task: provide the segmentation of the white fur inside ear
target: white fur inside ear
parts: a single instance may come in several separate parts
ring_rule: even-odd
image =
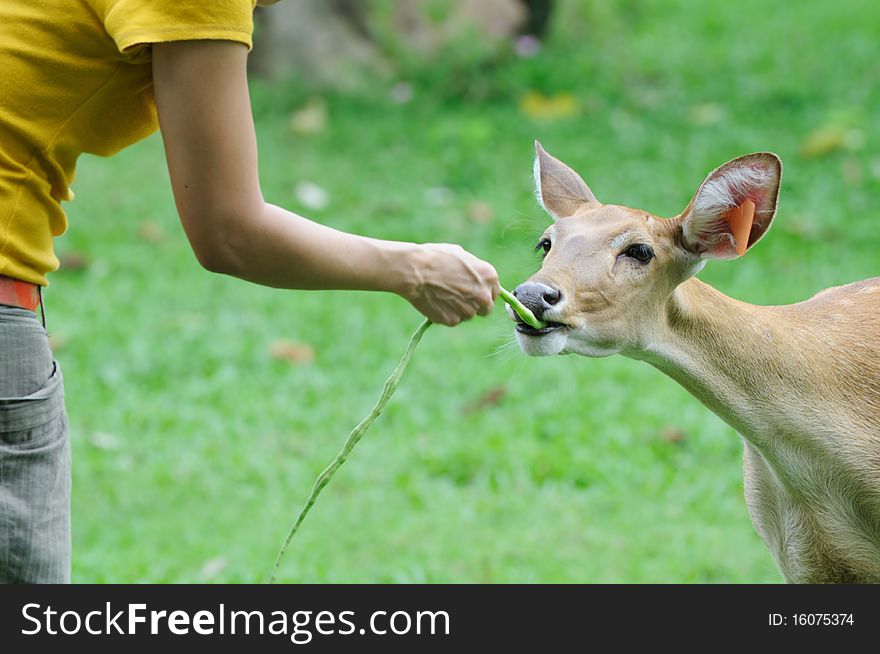
[[[683,231],[686,243],[702,252],[717,251],[719,245],[726,242],[730,247],[723,248],[719,258],[733,258],[737,256],[734,248],[735,242],[725,218],[728,211],[739,206],[747,198],[755,198],[756,192],[767,188],[775,183],[774,172],[762,166],[750,165],[741,165],[724,170],[704,183],[697,194],[690,214],[684,222]],[[761,199],[755,210],[756,215],[772,211],[770,194],[760,193]]]
[[[534,186],[534,190],[537,201],[542,208],[549,213],[550,213],[545,204],[543,199],[541,187],[541,173],[540,160],[538,156],[536,156],[534,162],[533,168]]]

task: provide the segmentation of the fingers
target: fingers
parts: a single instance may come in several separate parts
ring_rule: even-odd
[[[460,298],[456,298],[450,300],[443,308],[443,324],[449,326],[454,326],[471,319],[476,315],[479,309],[476,303],[468,302]]]
[[[408,298],[417,309],[434,322],[445,325],[453,326],[477,316],[489,315],[500,290],[497,272],[491,264],[476,257],[457,244],[427,244],[422,246],[429,255],[429,264],[424,267],[425,282],[415,297]]]
[[[477,315],[479,307],[474,304],[469,305],[456,300],[448,299],[443,302],[431,302],[430,300],[426,303],[412,303],[419,311],[433,322],[448,326],[455,326]]]
[[[477,296],[478,304],[477,315],[486,316],[490,314],[500,291],[500,285],[496,269],[486,262],[480,261],[480,271],[482,286],[481,293]]]
[[[460,300],[450,301],[441,307],[432,307],[431,314],[425,313],[432,321],[449,326],[454,326],[477,316],[486,316],[491,313],[493,306],[493,300],[491,293],[487,292],[477,300],[466,301]]]
[[[464,320],[459,313],[447,310],[445,311],[436,311],[425,315],[435,323],[451,327],[453,327],[459,324]]]

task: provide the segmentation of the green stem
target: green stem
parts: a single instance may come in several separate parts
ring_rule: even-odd
[[[274,584],[280,564],[291,541],[303,522],[322,491],[332,478],[338,469],[346,460],[353,449],[370,426],[380,414],[400,383],[401,378],[409,363],[415,349],[427,329],[432,323],[429,319],[425,319],[413,334],[405,352],[397,366],[386,381],[382,392],[377,402],[371,411],[350,433],[342,449],[326,469],[317,477],[310,495],[291,528],[276,558],[269,582]]]
[[[511,293],[502,287],[500,290],[500,297],[519,315],[522,320],[535,329],[541,329],[547,325],[535,317],[531,310],[526,307]]]

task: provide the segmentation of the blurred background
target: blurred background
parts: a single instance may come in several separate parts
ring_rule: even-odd
[[[676,216],[712,167],[757,149],[776,151],[786,163],[779,210],[771,234],[742,260],[710,263],[699,276],[730,296],[757,304],[796,303],[824,288],[880,274],[880,114],[880,6],[868,0],[705,3],[698,0],[288,0],[257,14],[251,81],[266,199],[337,228],[382,238],[459,243],[497,266],[504,286],[512,289],[540,265],[532,247],[549,221],[533,200],[531,170],[534,138],[581,173],[600,200]],[[78,582],[257,582],[266,580],[278,547],[321,470],[374,401],[421,317],[401,298],[377,294],[275,291],[202,271],[188,248],[174,209],[158,135],[109,160],[83,158],[70,210],[71,230],[57,243],[63,262],[46,296],[51,338],[64,370],[74,446],[74,580]],[[280,578],[298,582],[779,582],[781,578],[750,522],[743,498],[740,439],[735,432],[657,370],[622,357],[527,359],[513,344],[512,329],[499,303],[493,315],[453,329],[430,329],[393,401],[324,493],[288,553]]]

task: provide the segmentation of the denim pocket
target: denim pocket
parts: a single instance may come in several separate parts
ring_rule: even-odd
[[[64,410],[63,380],[59,364],[55,362],[52,374],[44,385],[38,390],[26,396],[17,398],[0,398],[0,445],[12,446],[18,449],[29,449],[40,445],[58,431],[53,427]]]
[[[47,381],[37,390],[23,397],[0,397],[0,583],[68,583],[70,578],[70,450],[61,371],[56,362]]]

